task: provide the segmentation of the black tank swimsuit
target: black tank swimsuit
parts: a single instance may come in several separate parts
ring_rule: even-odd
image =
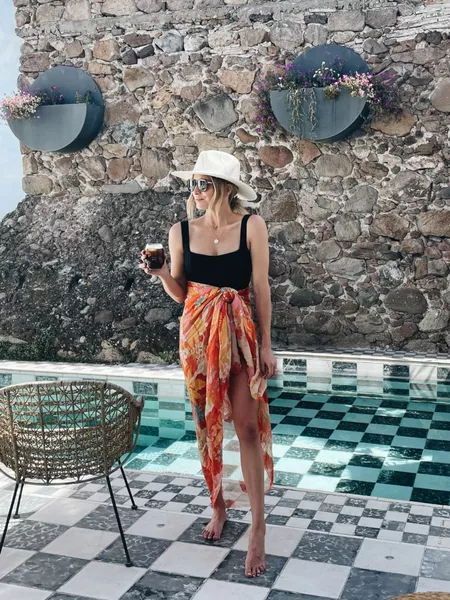
[[[184,270],[187,281],[195,282],[220,287],[229,287],[239,290],[247,288],[250,282],[252,271],[251,255],[247,245],[246,232],[249,215],[242,217],[240,233],[240,245],[238,250],[220,255],[208,255],[191,252],[189,242],[189,226],[188,221],[181,221],[184,258]]]

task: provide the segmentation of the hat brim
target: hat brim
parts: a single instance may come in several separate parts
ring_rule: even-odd
[[[238,189],[237,196],[245,201],[252,201],[256,200],[257,196],[256,192],[247,184],[239,180],[229,177],[225,178],[223,175],[219,175],[215,172],[202,171],[201,174],[222,179],[227,181],[235,185]],[[190,180],[193,174],[193,171],[174,171],[170,174],[185,181]]]

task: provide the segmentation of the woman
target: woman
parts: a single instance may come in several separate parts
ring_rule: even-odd
[[[141,265],[145,273],[159,276],[166,292],[176,301],[185,304],[180,326],[180,358],[192,407],[202,468],[211,496],[212,518],[203,531],[203,538],[211,540],[219,540],[226,518],[226,505],[222,490],[222,458],[223,420],[232,420],[239,440],[242,471],[251,506],[252,522],[245,571],[247,576],[255,577],[265,571],[264,539],[265,535],[264,510],[264,469],[267,474],[269,488],[273,481],[273,468],[270,421],[266,391],[267,379],[275,373],[276,361],[272,352],[270,335],[271,305],[268,271],[269,257],[267,228],[261,216],[246,214],[240,200],[254,200],[257,194],[240,179],[240,163],[234,156],[223,152],[212,150],[201,152],[192,172],[173,172],[175,176],[189,181],[191,193],[187,205],[188,221],[174,224],[169,231],[170,271],[165,263],[161,269],[153,270]],[[251,278],[260,333],[259,344],[251,313],[248,288]],[[204,213],[198,218],[193,219],[195,207]]]

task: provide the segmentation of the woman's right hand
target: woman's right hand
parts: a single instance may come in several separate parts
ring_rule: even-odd
[[[141,256],[140,254],[141,261],[139,264],[139,268],[143,270],[147,275],[153,276],[157,276],[163,278],[169,274],[169,269],[166,261],[165,260],[161,268],[157,269],[152,269],[148,267],[144,261],[145,257],[146,257],[145,252],[141,251]]]

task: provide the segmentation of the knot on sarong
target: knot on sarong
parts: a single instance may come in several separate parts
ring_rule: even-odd
[[[224,287],[225,288],[221,288],[222,297],[225,302],[228,303],[232,303],[236,295],[236,291],[232,288]]]

